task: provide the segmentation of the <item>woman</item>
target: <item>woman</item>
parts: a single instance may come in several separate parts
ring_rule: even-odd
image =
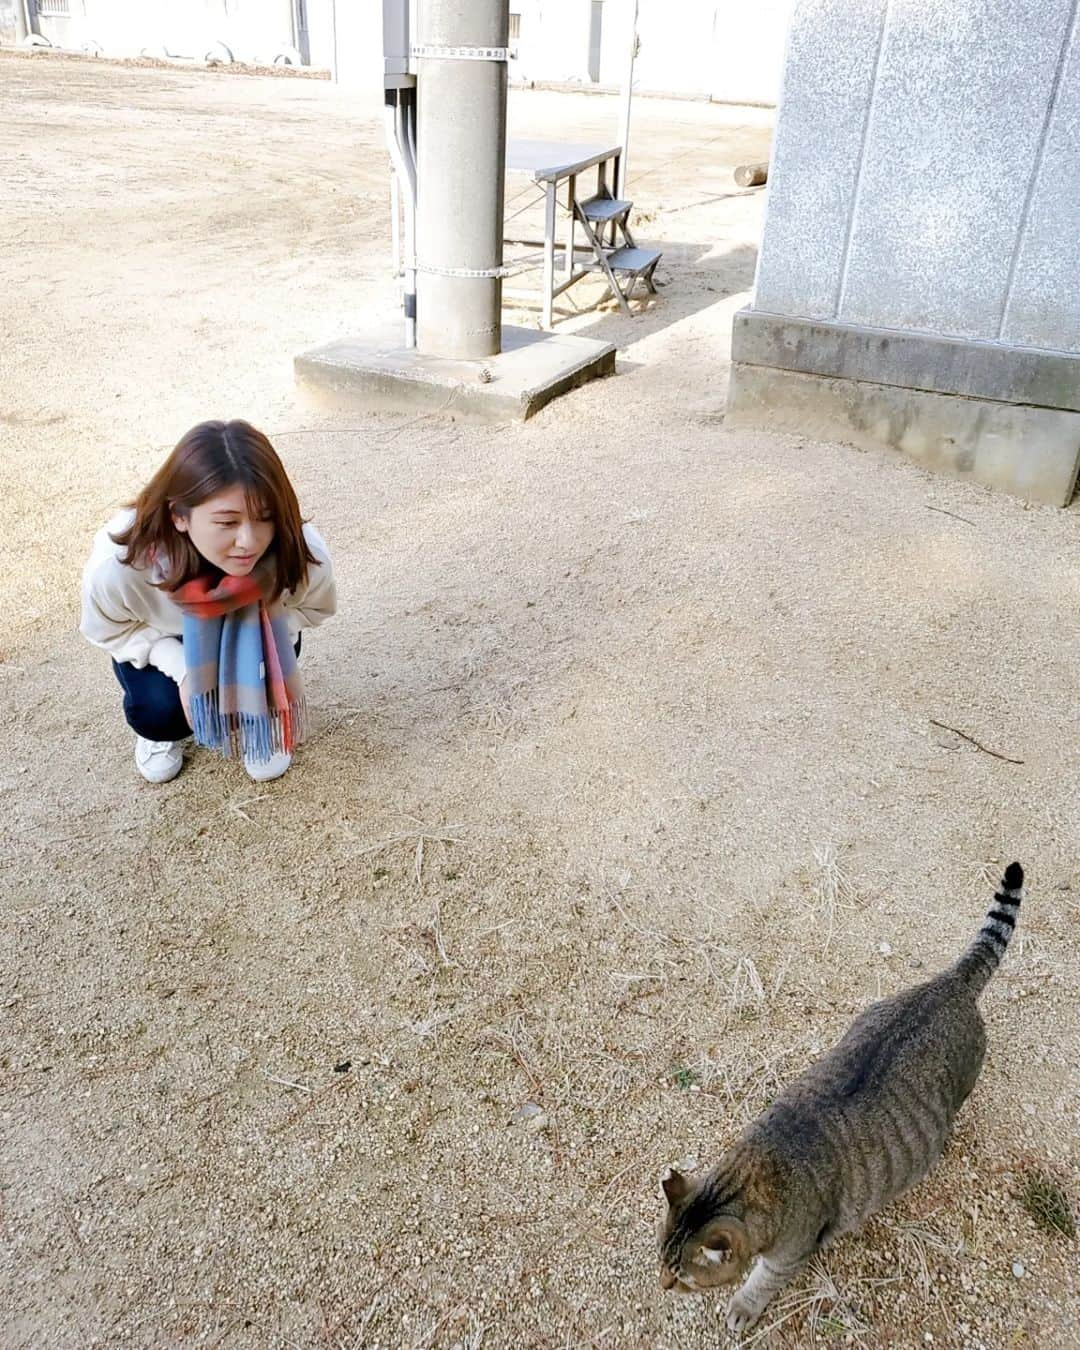
[[[158,784],[173,779],[183,767],[182,742],[194,732],[196,742],[242,760],[250,777],[262,781],[279,777],[290,766],[293,747],[302,738],[305,716],[303,686],[297,665],[301,629],[320,624],[337,610],[331,558],[320,535],[301,519],[296,494],[268,437],[243,421],[209,421],[187,432],[134,503],[98,533],[83,578],[81,633],[109,654],[124,695],[124,715],[136,734],[135,761],[144,779]]]

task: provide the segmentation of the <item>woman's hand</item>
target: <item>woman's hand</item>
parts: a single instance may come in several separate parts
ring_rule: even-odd
[[[188,723],[189,727],[193,729],[193,719],[191,710],[189,680],[186,674],[184,678],[178,686],[180,699],[184,713]]]

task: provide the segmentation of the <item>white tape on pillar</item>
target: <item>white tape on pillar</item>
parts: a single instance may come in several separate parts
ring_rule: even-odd
[[[412,45],[409,51],[412,57],[422,59],[457,60],[473,60],[493,62],[508,62],[511,58],[510,48],[501,47],[442,46],[435,45]]]
[[[432,275],[471,279],[487,279],[502,278],[514,275],[523,269],[505,266],[488,269],[477,269],[455,268],[426,264],[414,260],[413,267],[415,271]]]

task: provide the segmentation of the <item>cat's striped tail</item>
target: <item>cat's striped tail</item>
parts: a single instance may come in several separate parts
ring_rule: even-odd
[[[999,965],[1013,933],[1019,912],[1024,876],[1023,870],[1019,863],[1013,862],[1006,869],[1000,888],[996,893],[983,925],[977,936],[958,961],[957,969],[977,997],[981,992]]]

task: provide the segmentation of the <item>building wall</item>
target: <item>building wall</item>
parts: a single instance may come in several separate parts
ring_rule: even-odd
[[[713,98],[719,101],[775,104],[779,90],[786,34],[795,0],[652,0],[638,0],[638,50],[634,78],[637,91]],[[590,84],[589,47],[592,0],[510,0],[511,13],[520,15],[521,36],[517,42],[518,58],[511,66],[511,80]],[[617,87],[624,79],[627,64],[632,0],[602,0],[600,85]]]
[[[511,49],[517,54],[510,67],[510,79],[516,82],[542,80],[574,82],[588,80],[588,46],[589,0],[510,0],[511,29],[516,15],[521,32],[518,38],[511,37]]]
[[[21,35],[21,0],[0,0],[0,43],[14,45]]]
[[[382,0],[335,0],[308,0],[313,34],[312,63],[333,69],[329,30],[336,25],[336,73],[338,81],[345,86],[381,90],[383,65],[382,46]],[[316,49],[316,32],[319,40]]]
[[[755,306],[774,313],[1080,353],[1080,195],[1075,167],[1080,159],[1080,25],[1073,0],[1028,0],[1028,22],[1016,25],[1010,5],[987,0],[802,0],[789,54],[783,106],[774,143],[768,209],[758,271]]]
[[[719,102],[758,103],[775,106],[779,98],[788,33],[796,0],[754,0],[753,4],[727,0],[715,9],[711,96]]]
[[[55,45],[75,50],[94,47],[107,55],[136,56],[144,51],[201,61],[222,42],[239,61],[269,63],[292,46],[292,0],[67,0],[67,15],[50,13],[64,5],[43,5],[35,26]]]
[[[640,46],[635,66],[636,91],[712,98],[719,101],[776,104],[786,32],[794,0],[639,0],[638,31]],[[200,61],[223,42],[239,61],[268,63],[293,45],[292,0],[67,0],[68,16],[40,15],[37,28],[56,45],[74,49],[96,47],[108,55],[131,56],[145,51]],[[590,71],[590,33],[595,0],[510,0],[510,12],[518,18],[521,36],[511,42],[516,55],[510,66],[511,81],[620,86],[626,74],[633,0],[600,0],[601,32],[599,71]],[[381,0],[306,0],[310,66],[334,70],[343,85],[379,89],[381,78]],[[50,7],[62,8],[65,0],[41,0]]]

